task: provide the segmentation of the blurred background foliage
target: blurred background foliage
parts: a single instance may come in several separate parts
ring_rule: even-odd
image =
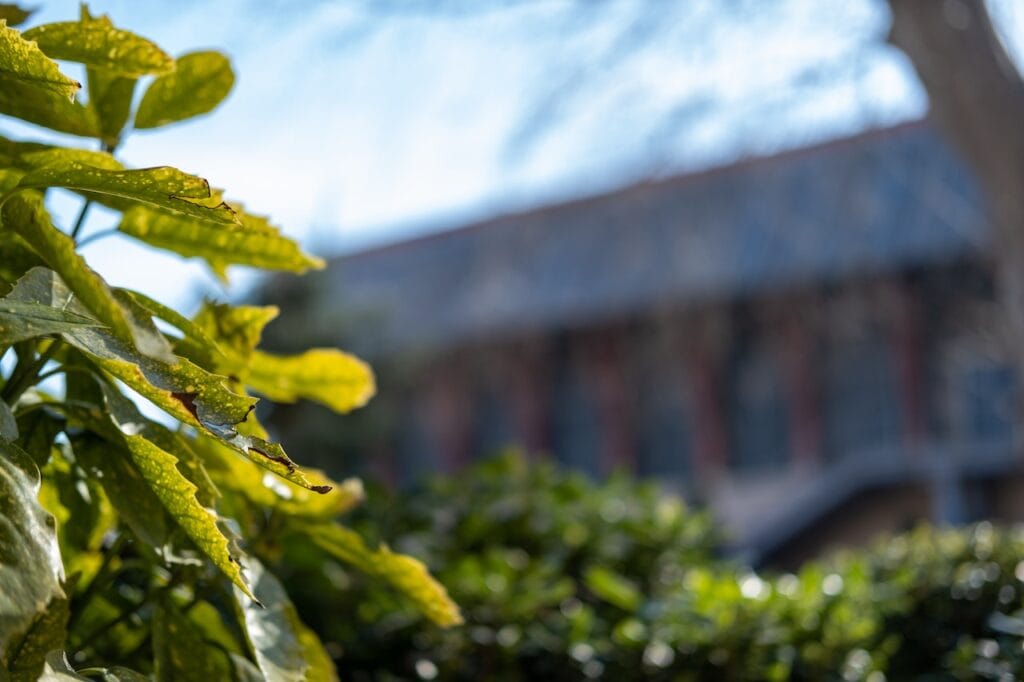
[[[462,607],[467,626],[446,631],[428,625],[388,590],[361,578],[304,542],[278,547],[278,571],[305,621],[320,633],[346,680],[440,679],[447,680],[699,679],[800,680],[1011,679],[1024,667],[1024,611],[1019,610],[1024,566],[1024,528],[1004,529],[985,523],[962,529],[918,528],[909,533],[883,538],[866,551],[844,551],[789,573],[758,572],[718,553],[723,539],[708,516],[687,509],[679,500],[661,495],[655,486],[619,474],[603,482],[510,452],[482,462],[457,477],[436,476],[402,495],[400,505],[384,490],[372,492],[366,507],[356,511],[351,523],[370,536],[390,538],[396,549],[422,557]]]

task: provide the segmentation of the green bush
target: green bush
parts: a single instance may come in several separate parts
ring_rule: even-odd
[[[253,413],[257,394],[282,403],[307,398],[342,413],[363,405],[374,392],[373,374],[359,359],[334,349],[315,349],[286,357],[258,348],[263,328],[278,310],[206,302],[191,320],[139,292],[112,287],[79,254],[82,243],[122,236],[186,257],[203,259],[225,282],[229,264],[298,273],[323,266],[262,217],[252,214],[201,178],[170,167],[129,169],[114,155],[128,130],[158,128],[210,112],[229,94],[235,78],[228,58],[206,50],[172,58],[149,40],[114,26],[107,17],[93,17],[83,5],[80,19],[16,30],[32,13],[0,3],[0,114],[87,141],[102,151],[0,137],[0,364],[0,679],[137,680],[144,674],[163,680],[332,680],[337,676],[316,635],[299,620],[285,590],[264,566],[284,541],[308,543],[389,585],[438,625],[452,625],[460,621],[458,610],[418,560],[372,546],[336,519],[363,499],[358,480],[335,484],[317,471],[300,469],[269,437]],[[73,224],[59,225],[47,207],[53,191],[77,194],[81,211]],[[80,83],[62,72],[55,59],[77,63],[89,88],[83,104]],[[88,223],[89,209],[98,204],[116,227],[95,232]],[[142,397],[167,414],[161,421],[145,417],[131,397]]]
[[[400,507],[380,494],[359,516],[358,526],[369,534],[392,538],[399,549],[424,557],[464,610],[466,627],[447,631],[425,625],[390,595],[304,546],[283,547],[285,566],[279,569],[299,609],[337,655],[342,676],[355,680],[419,679],[464,680],[606,679],[619,680],[859,680],[962,679],[1022,670],[1020,576],[1024,578],[1024,533],[983,524],[964,530],[921,529],[881,541],[868,551],[846,553],[804,566],[797,574],[761,575],[715,555],[718,539],[708,518],[658,494],[654,487],[618,475],[603,484],[509,453],[455,477],[436,477],[414,492],[402,492]],[[344,600],[327,602],[321,596],[331,590]]]

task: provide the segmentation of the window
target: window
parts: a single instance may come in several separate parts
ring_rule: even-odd
[[[745,345],[738,350],[731,363],[730,408],[731,465],[738,471],[763,471],[785,467],[789,457],[790,446],[788,422],[788,407],[781,375],[775,356],[767,346]]]

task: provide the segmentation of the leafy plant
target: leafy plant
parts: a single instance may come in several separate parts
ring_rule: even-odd
[[[342,676],[355,680],[414,679],[431,675],[438,680],[884,680],[1019,679],[1024,672],[1023,529],[998,529],[987,523],[964,529],[921,529],[879,540],[873,547],[809,563],[793,574],[760,572],[717,556],[718,538],[714,524],[648,485],[620,475],[602,483],[515,454],[505,454],[452,477],[437,476],[421,487],[401,494],[401,504],[377,494],[352,520],[365,534],[391,537],[396,547],[425,556],[464,611],[467,626],[446,631],[423,623],[388,592],[303,543],[288,543],[277,570],[300,612],[340,657]],[[339,596],[352,618],[336,619],[319,595],[345,585]]]
[[[374,394],[374,377],[366,364],[341,351],[318,348],[296,356],[275,356],[258,349],[262,328],[276,316],[276,309],[207,302],[191,319],[140,293],[110,286],[79,254],[90,206],[97,203],[119,214],[116,231],[94,233],[89,239],[116,233],[186,257],[201,258],[225,281],[229,264],[296,272],[322,267],[265,218],[252,214],[201,178],[170,167],[129,169],[115,155],[128,130],[156,128],[209,112],[227,96],[235,79],[228,59],[216,52],[195,52],[174,59],[153,43],[83,9],[79,19],[16,30],[31,12],[0,4],[0,115],[95,141],[98,151],[0,138],[0,448],[0,678],[134,680],[150,674],[159,680],[334,680],[334,665],[265,564],[278,559],[282,543],[311,544],[390,587],[432,621],[444,627],[460,622],[459,611],[418,560],[372,546],[336,520],[364,497],[358,480],[335,483],[316,470],[302,470],[259,424],[250,392],[279,401],[314,400],[342,413],[361,406]],[[48,193],[59,188],[81,196],[81,211],[73,226],[57,227],[47,208]],[[62,72],[54,58],[83,64],[88,95],[82,102],[80,82]],[[154,421],[139,411],[139,396],[162,410],[169,419]],[[133,112],[135,91],[152,76]]]

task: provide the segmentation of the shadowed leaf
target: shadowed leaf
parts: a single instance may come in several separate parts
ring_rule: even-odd
[[[3,207],[3,228],[16,231],[53,270],[34,268],[19,281],[15,289],[23,291],[19,296],[9,295],[8,299],[53,305],[55,301],[54,289],[57,285],[57,273],[63,281],[59,285],[69,291],[55,307],[66,311],[67,296],[73,293],[86,309],[76,313],[91,315],[108,327],[113,335],[132,344],[143,354],[169,361],[173,360],[169,345],[162,336],[132,317],[116,299],[104,280],[94,271],[76,251],[74,241],[52,225],[40,195],[34,193],[15,195]]]
[[[94,319],[40,304],[0,300],[0,345],[10,345],[18,341],[72,330],[79,327],[98,327],[103,326]]]
[[[0,551],[0,652],[6,652],[11,643],[22,637],[53,600],[65,597],[62,587],[63,570],[52,516],[43,509],[37,498],[40,482],[38,469],[25,452],[6,440],[0,439]]]
[[[100,133],[100,126],[94,111],[51,90],[39,88],[31,84],[5,77],[0,73],[0,114],[5,114],[56,131],[86,137],[98,137]]]
[[[245,562],[245,569],[251,580],[257,597],[266,607],[261,608],[248,599],[237,599],[237,606],[241,613],[246,636],[252,648],[257,665],[267,680],[286,682],[328,682],[338,679],[333,665],[318,639],[300,620],[294,606],[278,580],[255,559],[249,557]]]
[[[0,6],[0,20],[5,20],[8,26],[16,26],[25,22],[35,11],[31,9],[25,9],[15,4],[3,3]]]
[[[153,625],[153,648],[155,668],[155,677],[158,682],[204,682],[230,679],[229,661],[227,657],[217,649],[208,646],[195,627],[168,599],[156,609]]]

